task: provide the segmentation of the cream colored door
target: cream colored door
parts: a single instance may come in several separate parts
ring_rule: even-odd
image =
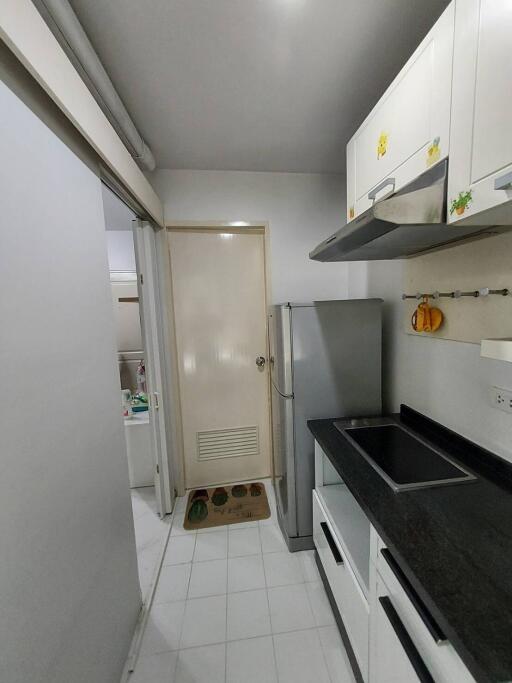
[[[270,475],[269,418],[269,398],[266,325],[264,236],[262,231],[185,230],[169,230],[169,238],[184,449],[185,484],[187,488],[265,477]]]

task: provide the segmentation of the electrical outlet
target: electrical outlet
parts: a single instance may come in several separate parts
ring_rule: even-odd
[[[504,389],[499,387],[493,386],[491,391],[491,395],[493,406],[505,412],[512,413],[512,391]]]

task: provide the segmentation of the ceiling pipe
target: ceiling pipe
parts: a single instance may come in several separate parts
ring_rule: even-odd
[[[82,78],[89,88],[103,111],[139,166],[144,170],[153,171],[156,165],[152,151],[142,138],[131,118],[71,6],[67,0],[35,0],[35,4]]]

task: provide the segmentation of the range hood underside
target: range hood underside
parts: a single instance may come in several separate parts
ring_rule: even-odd
[[[481,216],[487,220],[473,226],[466,221],[447,225],[447,187],[448,163],[446,159],[425,172],[399,191],[375,203],[364,213],[318,245],[310,254],[310,258],[321,262],[383,260],[411,257],[415,255],[452,246],[456,243],[503,232],[511,229],[510,222],[501,223],[499,227],[492,227],[500,220],[500,216]]]
[[[333,245],[332,251],[326,248],[318,260],[325,262],[343,262],[377,260],[385,260],[407,258],[427,252],[452,246],[457,243],[504,232],[512,228],[501,226],[491,228],[480,226],[449,226],[445,224],[431,225],[410,225],[398,226],[389,224],[389,231],[384,233],[357,247],[347,253],[343,253]]]

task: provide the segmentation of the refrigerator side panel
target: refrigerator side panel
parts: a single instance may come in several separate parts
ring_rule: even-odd
[[[296,487],[295,480],[294,452],[293,415],[293,399],[282,397],[273,386],[272,389],[272,419],[273,441],[273,481],[279,520],[280,524],[287,536],[297,536],[297,508],[295,494]]]
[[[292,326],[294,402],[295,477],[298,535],[312,534],[312,517],[311,492],[314,485],[314,440],[307,427],[307,420],[340,416],[369,416],[381,414],[381,341],[382,329],[380,300],[355,300],[325,303],[311,307],[292,308]]]
[[[271,306],[269,316],[270,344],[270,361],[271,379],[273,384],[282,395],[291,395],[293,392],[292,373],[292,359],[290,319],[291,310],[289,306],[285,305]]]

